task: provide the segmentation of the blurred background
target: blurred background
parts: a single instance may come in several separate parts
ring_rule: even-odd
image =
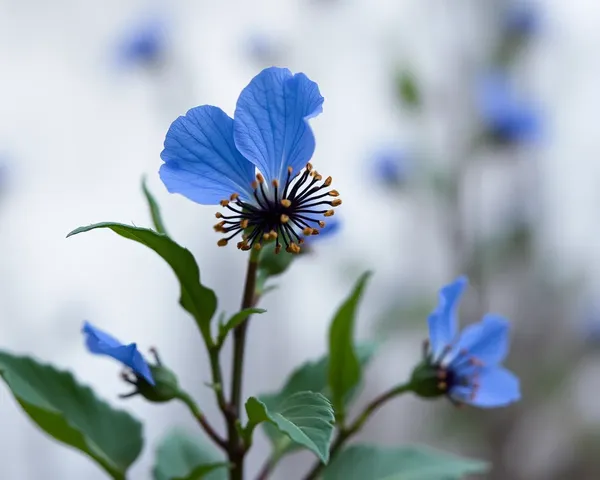
[[[106,221],[151,225],[139,184],[143,173],[161,204],[170,233],[197,256],[204,282],[218,292],[221,308],[233,314],[240,301],[246,257],[233,248],[217,248],[213,227],[215,210],[167,193],[157,176],[162,142],[172,120],[193,106],[213,103],[232,115],[239,92],[264,66],[277,65],[304,72],[318,83],[325,100],[323,114],[312,122],[318,144],[313,161],[320,173],[331,176],[345,203],[337,212],[341,228],[298,259],[262,303],[269,312],[251,322],[244,395],[277,390],[294,367],[325,352],[328,321],[362,270],[376,271],[362,303],[358,337],[383,341],[381,351],[371,364],[356,409],[389,386],[403,381],[419,358],[428,314],[436,304],[439,287],[465,272],[472,282],[461,309],[463,325],[492,310],[513,320],[513,348],[507,364],[522,378],[523,401],[509,408],[484,412],[404,397],[390,404],[365,427],[362,438],[381,443],[419,442],[494,462],[491,480],[600,479],[600,250],[596,203],[600,202],[600,136],[595,131],[600,104],[600,8],[594,0],[520,2],[509,0],[374,0],[152,1],[0,0],[0,293],[0,347],[30,354],[74,371],[83,383],[93,385],[104,397],[146,420],[144,454],[131,470],[131,479],[148,479],[157,440],[174,424],[195,432],[196,426],[181,405],[154,406],[136,398],[120,402],[115,396],[126,391],[115,363],[86,353],[79,330],[86,319],[126,342],[136,341],[144,351],[154,345],[210,417],[219,418],[210,390],[202,384],[211,377],[192,319],[177,305],[178,287],[170,270],[151,251],[103,230],[66,240],[64,235],[77,226]],[[0,389],[0,478],[104,478],[103,473],[85,457],[47,439],[25,418],[4,385]],[[286,459],[272,478],[286,478],[313,462],[307,452]],[[269,450],[263,437],[248,460],[248,474],[256,473]]]

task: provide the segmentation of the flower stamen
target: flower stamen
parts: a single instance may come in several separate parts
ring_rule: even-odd
[[[293,176],[293,167],[288,167],[285,185],[280,185],[280,180],[274,179],[268,184],[262,174],[258,173],[251,185],[253,191],[250,199],[242,200],[239,194],[233,193],[229,198],[221,201],[220,205],[235,213],[229,217],[218,212],[215,216],[221,221],[213,227],[217,232],[231,234],[217,242],[221,247],[238,234],[242,232],[242,241],[237,243],[238,249],[245,250],[252,248],[259,250],[268,242],[275,241],[275,253],[279,253],[283,245],[289,253],[299,253],[304,242],[303,236],[319,235],[319,230],[314,227],[324,228],[326,223],[317,217],[321,215],[328,217],[334,214],[333,208],[342,204],[341,199],[326,200],[327,197],[338,197],[340,193],[336,190],[322,191],[331,185],[333,177],[327,177],[323,182],[323,178],[308,162],[304,170]],[[334,207],[316,210],[320,206]]]

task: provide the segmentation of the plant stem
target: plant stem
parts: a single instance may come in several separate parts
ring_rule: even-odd
[[[244,459],[246,450],[242,444],[237,427],[237,422],[239,422],[242,392],[243,370],[246,336],[250,316],[245,321],[234,329],[233,336],[233,360],[231,384],[231,399],[229,403],[228,432],[228,454],[232,466],[230,480],[242,480],[244,472]],[[259,252],[253,249],[250,254],[245,283],[241,309],[252,308],[256,302],[256,283]]]
[[[225,439],[220,436],[216,431],[208,422],[208,421],[204,415],[200,410],[192,398],[185,392],[180,392],[178,397],[183,403],[187,405],[189,409],[192,414],[198,421],[201,426],[210,438],[219,446],[223,449],[227,450],[228,445]]]
[[[371,401],[353,423],[346,427],[342,427],[337,437],[330,448],[330,462],[339,452],[341,448],[351,437],[357,433],[376,410],[389,400],[395,397],[412,390],[411,382],[407,382],[388,391]],[[317,478],[324,466],[321,462],[317,461],[311,470],[304,478],[304,480],[313,480]]]
[[[257,480],[267,480],[283,456],[280,454],[275,454],[270,456],[269,456],[263,465],[256,479]]]

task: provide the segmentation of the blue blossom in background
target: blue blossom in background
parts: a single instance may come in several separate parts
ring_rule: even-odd
[[[518,1],[509,7],[505,16],[505,29],[509,35],[524,36],[530,36],[538,32],[540,27],[540,18],[538,10],[531,1]]]
[[[430,387],[433,387],[429,396],[446,395],[456,403],[466,403],[477,407],[488,408],[505,406],[520,399],[519,381],[511,372],[500,365],[509,351],[509,322],[500,316],[487,313],[479,323],[468,326],[459,335],[457,315],[458,302],[467,284],[466,277],[461,277],[441,289],[438,307],[428,318],[429,334],[428,348],[426,353],[425,370]]]
[[[281,57],[281,45],[276,41],[274,37],[262,32],[254,32],[247,36],[244,42],[244,50],[249,58],[258,63],[267,64],[271,64]]]
[[[372,165],[374,169],[376,178],[385,185],[396,188],[405,184],[410,173],[409,157],[406,151],[395,147],[388,147],[378,150],[372,158]]]
[[[124,344],[105,332],[85,321],[81,332],[85,335],[86,345],[88,349],[91,353],[108,356],[113,358],[132,370],[136,377],[141,378],[151,385],[155,384],[150,367],[137,348],[136,343]]]
[[[477,102],[480,115],[488,132],[494,140],[504,143],[526,143],[539,140],[541,133],[541,118],[540,114],[533,104],[521,98],[513,88],[508,77],[501,73],[494,73],[484,77],[479,85]]]
[[[213,229],[227,236],[218,241],[218,246],[224,246],[238,234],[243,238],[236,245],[241,250],[260,249],[264,243],[274,241],[277,254],[284,244],[287,252],[299,253],[305,237],[317,234],[326,224],[322,217],[331,217],[334,213],[333,208],[341,204],[338,192],[329,188],[332,182],[332,177],[323,178],[309,162],[315,149],[315,138],[307,121],[321,113],[324,100],[319,91],[318,85],[302,73],[292,74],[288,69],[271,67],[259,73],[243,90],[238,99],[233,120],[218,107],[206,105],[193,108],[173,122],[167,133],[161,158],[164,162],[160,169],[160,177],[170,193],[180,193],[194,202],[207,205],[219,204],[228,210],[227,214],[217,213],[218,222]]]
[[[161,18],[152,17],[141,21],[126,32],[120,40],[117,46],[117,58],[119,63],[123,66],[155,66],[160,64],[164,59],[167,52],[167,40],[164,23]]]

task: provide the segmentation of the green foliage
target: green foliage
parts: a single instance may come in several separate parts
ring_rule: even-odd
[[[217,345],[222,345],[225,340],[228,333],[244,322],[247,318],[253,314],[261,314],[266,312],[266,310],[258,308],[248,308],[244,309],[230,317],[227,322],[223,322],[220,318],[219,325],[219,329],[217,341]]]
[[[141,452],[143,444],[141,423],[124,411],[114,409],[105,402],[97,398],[91,388],[80,385],[69,372],[61,371],[49,365],[41,364],[29,357],[14,356],[5,352],[0,352],[0,374],[10,389],[13,395],[27,415],[44,431],[58,441],[73,447],[88,455],[115,479],[124,479],[128,469]]]
[[[69,233],[67,237],[95,229],[108,228],[123,237],[133,240],[146,246],[154,251],[166,261],[175,273],[181,287],[180,302],[183,308],[193,316],[208,345],[212,344],[210,329],[210,322],[217,308],[217,299],[214,292],[201,284],[199,268],[192,254],[186,249],[175,242],[169,237],[151,230],[117,223],[109,223],[105,222],[78,228]]]
[[[350,295],[338,310],[331,324],[329,335],[329,358],[328,383],[331,393],[333,407],[336,414],[336,420],[342,424],[345,416],[345,399],[348,393],[357,386],[360,381],[362,370],[354,345],[354,327],[357,307],[370,273],[368,272],[360,277]]]
[[[152,194],[147,187],[145,176],[142,180],[142,190],[147,201],[151,216],[153,224],[155,229],[158,233],[167,234],[166,228],[162,219],[160,208],[157,202]]]
[[[418,108],[421,104],[421,93],[414,75],[405,70],[398,73],[396,78],[397,92],[399,98],[405,106],[414,109]]]
[[[175,430],[164,437],[157,448],[153,476],[153,480],[196,480],[200,479],[211,480],[224,480],[228,478],[227,471],[228,465],[214,449],[201,440],[189,435],[184,432]]]
[[[270,409],[274,409],[290,396],[301,391],[310,391],[322,393],[329,398],[330,394],[328,382],[329,356],[324,356],[317,360],[307,362],[296,369],[290,376],[288,380],[279,392],[260,395],[258,399]],[[284,455],[298,449],[298,445],[292,442],[276,428],[268,423],[263,423],[264,430],[270,440],[277,455]],[[356,345],[356,352],[362,369],[370,362],[377,345],[368,343]],[[346,396],[346,404],[350,403],[357,389],[353,389]]]
[[[334,417],[332,407],[326,397],[319,393],[311,392],[299,392],[287,398],[273,409],[269,409],[264,403],[254,397],[250,397],[246,403],[246,411],[249,419],[243,435],[250,441],[254,430],[257,425],[264,422],[268,422],[275,426],[282,433],[288,436],[290,440],[314,452],[323,463],[327,463],[329,458],[329,447],[333,433],[334,425]]]
[[[470,474],[484,473],[488,470],[488,466],[485,462],[463,458],[422,446],[388,447],[381,447],[369,445],[353,445],[341,452],[324,471],[323,480],[418,480],[459,480]]]

